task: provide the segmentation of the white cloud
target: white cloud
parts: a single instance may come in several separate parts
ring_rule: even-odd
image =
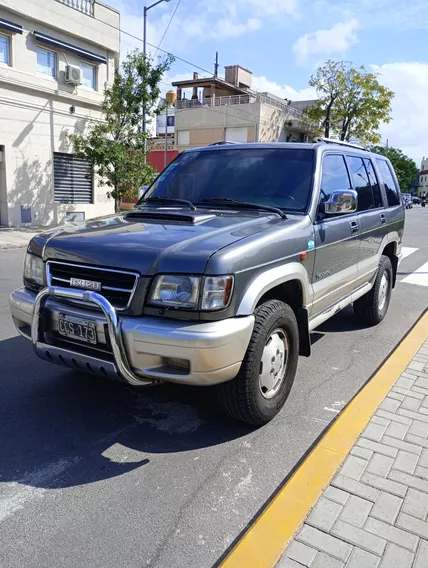
[[[214,27],[211,32],[211,36],[216,38],[237,37],[241,36],[247,33],[255,31],[259,29],[261,25],[261,20],[254,18],[250,18],[245,22],[241,23],[228,19],[223,19],[218,22]]]
[[[352,19],[334,24],[330,29],[321,29],[314,32],[305,34],[298,39],[292,47],[300,63],[306,63],[310,56],[329,56],[335,53],[345,53],[351,45],[355,44],[358,40],[356,32],[358,27],[358,23],[356,19]]]
[[[295,14],[298,12],[299,0],[235,0],[235,5],[241,5],[245,8],[246,7],[251,7],[264,14],[273,15],[282,13]],[[228,3],[230,6],[230,1]]]
[[[302,100],[310,100],[316,98],[316,91],[310,87],[299,90],[295,89],[289,85],[282,85],[268,79],[264,76],[253,76],[252,81],[252,85],[253,89],[262,92],[268,92],[285,99],[286,98],[293,101]]]
[[[381,126],[382,144],[388,140],[389,145],[401,148],[403,152],[413,158],[419,167],[422,156],[428,156],[428,141],[424,136],[423,125],[428,123],[428,107],[426,103],[426,94],[428,90],[428,63],[413,62],[391,63],[378,66],[373,65],[373,70],[380,72],[379,82],[396,92],[392,107],[393,120],[388,124]]]

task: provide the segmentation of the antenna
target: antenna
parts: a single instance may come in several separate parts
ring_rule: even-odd
[[[217,78],[218,76],[218,70],[219,66],[218,59],[218,52],[216,52],[216,56],[214,68],[214,77]]]

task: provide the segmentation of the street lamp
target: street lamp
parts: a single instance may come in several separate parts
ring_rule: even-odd
[[[159,4],[163,2],[168,2],[171,0],[159,0],[144,8],[143,27],[143,53],[145,57],[147,50],[146,30],[147,26],[147,12]],[[146,110],[144,105],[143,112],[143,133],[146,134]],[[144,146],[146,151],[146,140],[144,140]]]

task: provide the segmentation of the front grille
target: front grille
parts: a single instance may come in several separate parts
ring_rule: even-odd
[[[47,275],[48,285],[67,287],[71,287],[70,282],[71,278],[75,278],[93,281],[101,283],[101,294],[117,309],[122,310],[127,308],[131,302],[134,291],[136,287],[138,276],[136,273],[81,265],[54,261],[47,262]]]

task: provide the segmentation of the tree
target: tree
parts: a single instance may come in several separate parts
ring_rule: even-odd
[[[143,108],[145,107],[148,120],[161,111],[157,106],[161,92],[159,86],[162,76],[170,68],[173,58],[169,56],[155,64],[151,58],[136,50],[128,55],[120,70],[116,71],[113,84],[104,94],[101,121],[91,122],[85,132],[70,135],[76,155],[85,159],[91,164],[92,172],[99,176],[103,184],[110,188],[108,195],[115,199],[115,210],[119,212],[121,198],[134,196],[140,186],[150,184],[158,173],[146,161],[147,134],[143,130]]]
[[[391,119],[391,105],[394,94],[390,89],[381,85],[377,79],[378,74],[368,72],[364,67],[354,68],[350,62],[344,61],[336,62],[329,60],[310,78],[309,85],[315,89],[318,97],[317,102],[306,109],[307,118],[313,123],[321,124],[324,137],[337,136],[342,142],[357,138],[363,144],[374,144],[380,142],[380,136],[378,132],[381,123],[388,123]]]
[[[414,161],[403,153],[401,149],[387,146],[373,146],[370,150],[385,156],[391,161],[398,179],[399,184],[402,191],[406,191],[414,181],[419,172],[419,169]]]

